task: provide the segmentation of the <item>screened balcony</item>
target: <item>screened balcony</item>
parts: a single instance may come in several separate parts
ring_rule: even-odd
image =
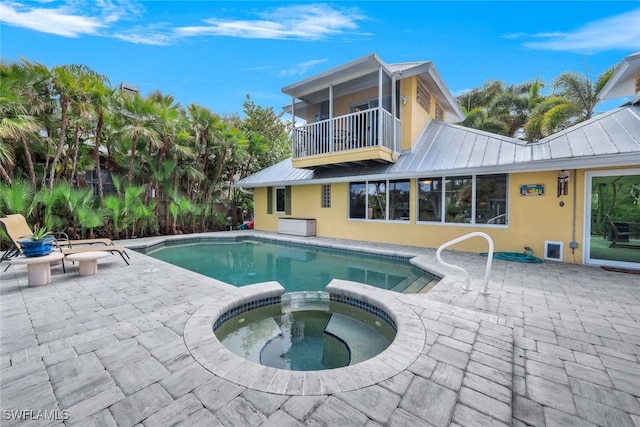
[[[344,152],[368,151],[372,148],[384,148],[390,153],[395,151],[395,141],[399,141],[400,135],[400,120],[392,117],[391,113],[382,108],[378,107],[304,125],[295,128],[293,136],[293,158],[296,159],[310,156],[327,155]],[[373,161],[378,157],[372,157]]]
[[[400,145],[399,92],[394,73],[386,67],[378,57],[372,54],[283,88],[283,93],[292,96],[292,104],[284,110],[293,116],[293,166],[301,168],[310,168],[340,164],[371,161],[393,162],[397,157]],[[302,122],[295,122],[298,117]]]

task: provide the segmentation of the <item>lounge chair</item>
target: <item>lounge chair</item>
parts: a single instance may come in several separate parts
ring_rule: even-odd
[[[11,227],[15,235],[20,235],[21,238],[33,235],[33,233],[27,222],[25,217],[21,214],[11,214],[3,218],[6,227]],[[85,239],[71,240],[66,233],[60,232],[53,233],[59,246],[64,246],[73,247],[73,245],[91,245],[96,244],[113,245],[112,240],[107,238]],[[8,220],[10,224],[8,226],[6,220]]]
[[[65,255],[77,253],[94,251],[101,252],[119,253],[127,265],[129,257],[124,247],[114,245],[110,239],[94,239],[72,240],[68,239],[65,234],[61,239],[54,242],[56,249]],[[0,218],[0,222],[4,227],[5,232],[11,241],[12,245],[3,255],[0,261],[8,260],[14,257],[22,254],[23,250],[20,240],[33,234],[23,215],[16,214]],[[86,245],[84,246],[74,247],[73,245]]]
[[[609,237],[611,241],[610,248],[623,247],[639,249],[640,245],[634,245],[629,242],[629,238],[639,234],[639,232],[631,230],[631,226],[635,226],[635,223],[629,223],[626,221],[622,221],[614,222],[607,213],[604,216],[609,228]]]

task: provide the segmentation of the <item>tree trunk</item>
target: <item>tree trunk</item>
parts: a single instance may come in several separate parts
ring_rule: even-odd
[[[77,149],[77,146],[79,141],[80,129],[78,125],[74,129],[74,134],[72,143],[66,153],[61,163],[60,171],[56,175],[56,180],[60,180],[61,178],[65,177],[68,166],[70,162],[74,155],[74,153]]]
[[[0,164],[0,174],[8,183],[10,185],[12,184],[12,180],[11,178],[2,164]]]
[[[95,136],[94,138],[95,142],[94,152],[93,153],[98,182],[98,193],[102,205],[104,201],[103,181],[101,173],[100,156],[99,152],[101,132],[104,122],[104,114],[102,110],[100,110],[98,115],[98,119]]]
[[[133,175],[134,163],[136,152],[137,140],[138,136],[135,132],[132,138],[132,143],[130,161],[128,175],[128,181],[129,185],[132,185],[133,179]]]
[[[20,138],[22,139],[23,147],[28,168],[29,172],[30,180],[32,187],[34,191],[37,189],[37,185],[35,171],[32,157],[29,148],[27,139],[23,136]]]
[[[50,181],[49,184],[49,189],[52,194],[55,180],[55,170],[61,156],[64,143],[65,136],[67,115],[68,103],[67,97],[63,96],[61,100],[61,120],[60,133],[58,143],[58,147],[56,148],[56,152],[51,164],[51,168],[49,176]]]
[[[50,155],[51,149],[51,139],[50,137],[52,133],[51,133],[48,128],[47,133],[48,131],[48,138],[46,138],[47,143],[47,147],[45,159],[44,171],[50,170],[49,169],[49,163],[51,159]],[[45,171],[42,175],[41,189],[46,187],[46,173]]]
[[[210,201],[211,198],[217,184],[221,176],[224,167],[224,163],[226,160],[227,153],[227,149],[225,148],[223,152],[223,154],[220,160],[220,165],[213,180],[212,181],[207,192],[206,201]]]

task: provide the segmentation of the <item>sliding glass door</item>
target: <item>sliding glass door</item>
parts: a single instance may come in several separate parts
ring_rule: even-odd
[[[585,263],[589,264],[622,268],[631,268],[640,269],[640,169],[617,170],[590,172],[586,172],[586,196],[584,250]]]

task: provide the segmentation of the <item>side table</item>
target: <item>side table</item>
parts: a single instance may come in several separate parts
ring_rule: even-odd
[[[27,265],[28,279],[28,286],[41,286],[49,284],[51,281],[51,273],[50,266],[51,262],[62,260],[64,256],[61,252],[53,252],[47,255],[38,257],[25,257],[21,256],[10,260],[10,264],[15,265]]]
[[[97,274],[98,269],[97,264],[97,259],[109,256],[110,254],[105,252],[91,251],[86,252],[82,252],[73,254],[66,255],[66,259],[72,261],[78,261],[79,265],[79,276],[88,276]]]

